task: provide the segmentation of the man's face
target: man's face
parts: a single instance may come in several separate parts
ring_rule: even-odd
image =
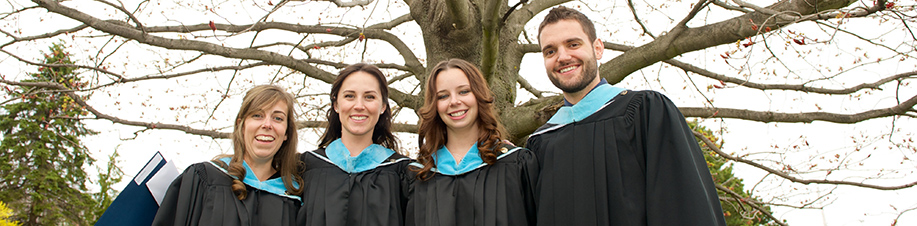
[[[576,20],[566,19],[550,24],[543,27],[539,38],[547,74],[554,85],[566,93],[577,93],[588,87],[590,83],[597,79],[597,59],[600,59],[604,48],[602,42],[598,39],[590,43],[588,36],[583,30],[580,24]]]

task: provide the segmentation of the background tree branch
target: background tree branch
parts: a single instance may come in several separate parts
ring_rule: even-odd
[[[769,173],[794,182],[804,184],[810,184],[814,183],[819,184],[848,185],[883,190],[897,190],[899,189],[913,187],[917,185],[917,181],[905,184],[894,186],[883,186],[859,182],[838,180],[820,179],[805,179],[792,176],[786,172],[774,169],[753,161],[730,155],[722,151],[708,139],[701,134],[695,131],[694,134],[697,138],[702,140],[708,147],[719,155],[730,160],[749,165],[768,172]]]

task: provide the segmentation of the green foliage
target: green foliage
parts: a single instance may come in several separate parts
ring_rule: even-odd
[[[712,175],[714,182],[722,185],[740,196],[741,197],[735,197],[722,191],[718,190],[718,195],[721,199],[721,204],[728,225],[756,226],[761,225],[776,225],[772,219],[766,217],[759,211],[746,204],[745,201],[753,201],[760,204],[760,200],[744,191],[744,187],[743,180],[734,176],[732,163],[727,159],[714,152],[700,139],[696,138],[705,154],[705,159]],[[722,148],[724,142],[714,135],[712,131],[703,126],[698,125],[697,121],[688,121],[689,127],[702,134],[719,148]],[[771,211],[769,206],[762,206],[769,214]]]
[[[107,209],[114,200],[117,195],[117,191],[111,187],[122,180],[123,173],[117,165],[117,158],[120,154],[116,151],[109,156],[107,167],[104,172],[99,172],[98,181],[100,188],[99,192],[93,194],[93,198],[97,201],[90,216],[85,217],[92,222],[89,223],[95,224],[95,222]]]
[[[4,87],[7,95],[18,99],[6,103],[0,111],[0,133],[3,137],[0,148],[0,200],[8,204],[13,211],[12,218],[26,225],[51,225],[55,224],[76,225],[88,225],[95,220],[94,212],[97,208],[96,201],[91,193],[87,192],[87,174],[83,167],[91,164],[95,161],[80,140],[79,137],[96,134],[79,121],[79,117],[88,113],[85,109],[75,103],[65,90],[55,89],[42,86],[32,86]],[[22,82],[31,83],[58,84],[71,89],[79,89],[85,86],[72,67],[60,66],[74,64],[70,59],[62,44],[54,44],[44,56],[44,66],[39,68],[37,73],[31,73],[29,79]]]

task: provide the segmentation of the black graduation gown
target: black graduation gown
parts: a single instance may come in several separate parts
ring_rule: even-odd
[[[410,158],[396,153],[391,155],[375,168],[357,173],[348,173],[329,161],[324,148],[304,153],[300,156],[305,165],[305,170],[302,175],[304,180],[304,190],[302,195],[304,206],[300,209],[297,225],[321,226],[366,225],[403,225],[404,211],[407,200],[407,192],[408,186],[404,174],[407,166],[410,162]]]
[[[299,208],[303,204],[294,196],[286,197],[255,188],[246,184],[247,196],[244,200],[239,200],[230,187],[234,181],[229,175],[212,164],[207,162],[192,164],[180,176],[175,179],[166,192],[152,225],[221,225],[232,226],[265,225],[294,225]]]
[[[406,225],[445,226],[461,226],[534,225],[535,221],[534,186],[537,179],[538,168],[535,156],[530,150],[523,148],[513,150],[512,146],[506,145],[504,149],[512,152],[501,156],[494,165],[487,165],[459,175],[447,175],[436,173],[426,181],[416,180],[412,182],[410,199],[407,208]],[[423,166],[415,162],[412,167]]]
[[[579,121],[563,125],[545,124],[529,137],[526,146],[535,152],[541,169],[536,189],[538,208],[538,225],[726,225],[712,179],[701,151],[682,114],[668,98],[654,91],[626,91],[608,101],[606,106]]]

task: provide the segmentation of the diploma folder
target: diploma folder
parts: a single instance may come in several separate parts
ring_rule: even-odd
[[[174,164],[166,160],[160,152],[156,152],[153,156],[133,179],[127,185],[115,199],[98,220],[95,225],[100,226],[131,225],[151,225],[164,195],[169,186],[172,182],[179,174]]]

